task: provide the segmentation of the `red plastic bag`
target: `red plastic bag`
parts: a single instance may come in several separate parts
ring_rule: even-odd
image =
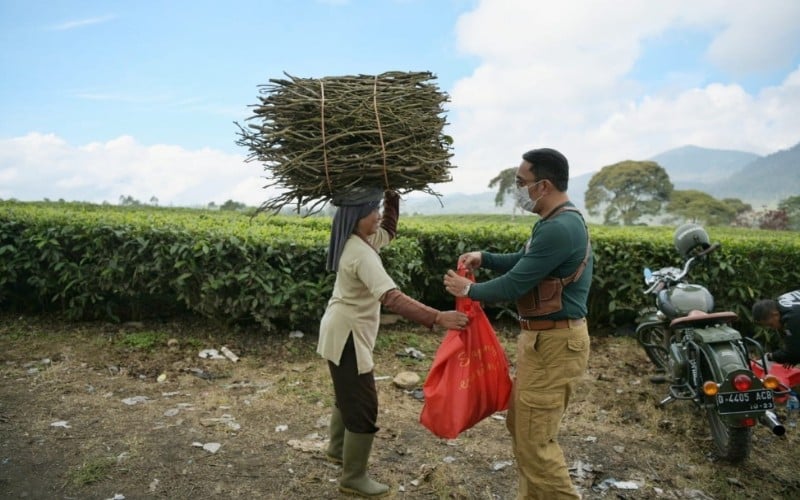
[[[420,423],[437,436],[453,440],[463,431],[470,428],[493,413],[507,409],[512,386],[505,352],[480,304],[468,298],[457,297],[456,309],[468,315],[471,320],[465,330],[449,330],[437,351],[429,373],[423,386],[424,404],[420,417]],[[459,270],[459,274],[474,280],[471,274],[464,270]]]

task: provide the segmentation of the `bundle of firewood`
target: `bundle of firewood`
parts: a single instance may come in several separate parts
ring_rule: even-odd
[[[287,74],[287,79],[270,79],[268,84],[259,86],[259,104],[252,105],[254,113],[246,127],[239,125],[239,137],[236,143],[249,149],[248,161],[262,162],[269,183],[264,187],[278,187],[281,195],[262,203],[261,210],[278,211],[288,204],[306,205],[312,213],[316,207],[321,207],[337,193],[355,186],[369,186],[395,190],[401,193],[417,190],[437,195],[429,185],[450,181],[451,138],[443,134],[445,122],[443,105],[449,98],[432,82],[436,77],[428,72],[387,72],[376,76],[366,75],[319,78],[297,78]]]

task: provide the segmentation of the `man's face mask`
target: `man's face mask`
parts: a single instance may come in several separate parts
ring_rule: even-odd
[[[534,200],[531,199],[530,194],[530,189],[543,181],[543,179],[532,184],[517,187],[517,202],[519,207],[524,211],[533,212],[538,202],[542,197],[544,195],[541,195]]]

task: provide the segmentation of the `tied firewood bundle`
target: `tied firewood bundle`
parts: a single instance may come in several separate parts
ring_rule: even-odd
[[[259,86],[259,104],[252,105],[254,112],[245,128],[238,123],[239,135],[236,144],[250,149],[246,161],[261,161],[269,181],[265,188],[276,187],[281,194],[263,203],[259,210],[277,212],[289,204],[308,207],[309,214],[322,209],[337,193],[355,187],[379,187],[405,193],[416,190],[439,196],[429,185],[450,181],[452,138],[443,134],[445,122],[443,105],[450,99],[433,82],[435,76],[428,72],[388,72],[378,75],[363,75],[319,78],[297,78],[285,73],[287,79],[270,79],[268,84]]]

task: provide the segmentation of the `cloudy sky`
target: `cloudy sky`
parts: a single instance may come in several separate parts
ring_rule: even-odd
[[[261,165],[243,162],[248,152],[236,144],[236,125],[249,116],[260,85],[286,74],[312,78],[350,74],[375,74],[390,70],[434,72],[439,88],[449,94],[446,133],[454,137],[453,183],[436,186],[439,192],[482,192],[498,170],[517,165],[524,150],[545,146],[560,149],[570,160],[573,175],[590,172],[624,159],[644,159],[685,144],[768,154],[800,143],[800,3],[796,0],[669,0],[585,0],[253,0],[95,1],[53,2],[0,0],[0,199],[40,200],[45,198],[117,203],[121,195],[148,201],[154,195],[162,205],[200,205],[232,199],[255,205],[267,198]]]

